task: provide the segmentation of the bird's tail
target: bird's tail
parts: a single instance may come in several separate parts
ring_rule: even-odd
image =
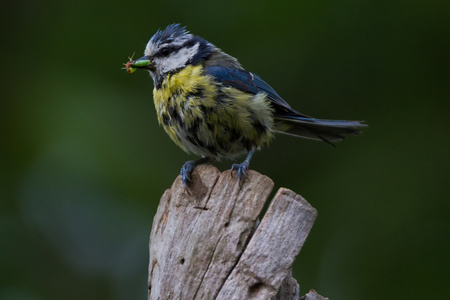
[[[319,119],[312,118],[304,115],[299,114],[297,115],[284,115],[275,117],[276,125],[276,132],[289,135],[317,140],[321,140],[333,145],[333,143],[342,140],[348,135],[357,135],[361,133],[360,128],[368,126],[360,121],[333,120]]]

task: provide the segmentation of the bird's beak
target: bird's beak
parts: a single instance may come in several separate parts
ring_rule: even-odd
[[[126,63],[125,64],[125,69],[126,69],[128,73],[132,73],[137,69],[146,69],[150,71],[154,71],[155,69],[154,63],[147,57],[145,56],[135,60],[131,60]]]

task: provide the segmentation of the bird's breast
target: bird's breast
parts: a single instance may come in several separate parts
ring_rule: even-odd
[[[192,152],[201,155],[206,155],[211,156],[210,151],[202,151],[199,149],[206,149],[214,137],[214,128],[207,130],[204,128],[209,128],[207,123],[208,117],[214,113],[213,107],[218,96],[218,88],[211,76],[204,75],[203,69],[201,65],[194,66],[190,65],[176,73],[168,75],[163,81],[160,88],[154,90],[154,102],[159,122],[174,142],[183,149],[188,152]],[[199,139],[198,135],[203,135]]]
[[[272,111],[264,93],[255,95],[244,92],[232,87],[227,87],[215,81],[214,77],[204,74],[202,66],[189,66],[176,73],[168,75],[163,81],[160,88],[154,88],[154,101],[159,122],[174,142],[184,150],[202,156],[215,157],[234,156],[268,142],[272,136]]]

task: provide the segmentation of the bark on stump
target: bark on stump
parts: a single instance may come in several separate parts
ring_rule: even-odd
[[[246,181],[240,186],[236,177],[229,171],[221,173],[212,165],[203,165],[196,168],[192,175],[192,183],[187,194],[179,176],[170,189],[166,190],[162,197],[155,216],[150,237],[150,253],[148,291],[148,299],[299,299],[299,285],[291,275],[291,267],[304,242],[317,216],[317,211],[302,197],[287,189],[280,188],[273,199],[267,211],[258,225],[258,218],[274,185],[271,179],[254,171],[250,170]]]

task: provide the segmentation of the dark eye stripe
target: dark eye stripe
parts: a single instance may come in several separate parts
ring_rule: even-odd
[[[165,57],[171,54],[172,53],[179,51],[182,48],[187,47],[191,47],[195,45],[197,41],[193,39],[191,40],[190,40],[181,45],[175,46],[170,46],[170,45],[162,47],[154,56],[155,57]]]
[[[155,55],[155,57],[163,57],[168,56],[168,55],[181,49],[183,47],[181,46],[166,46],[168,47],[164,47],[158,51]]]

